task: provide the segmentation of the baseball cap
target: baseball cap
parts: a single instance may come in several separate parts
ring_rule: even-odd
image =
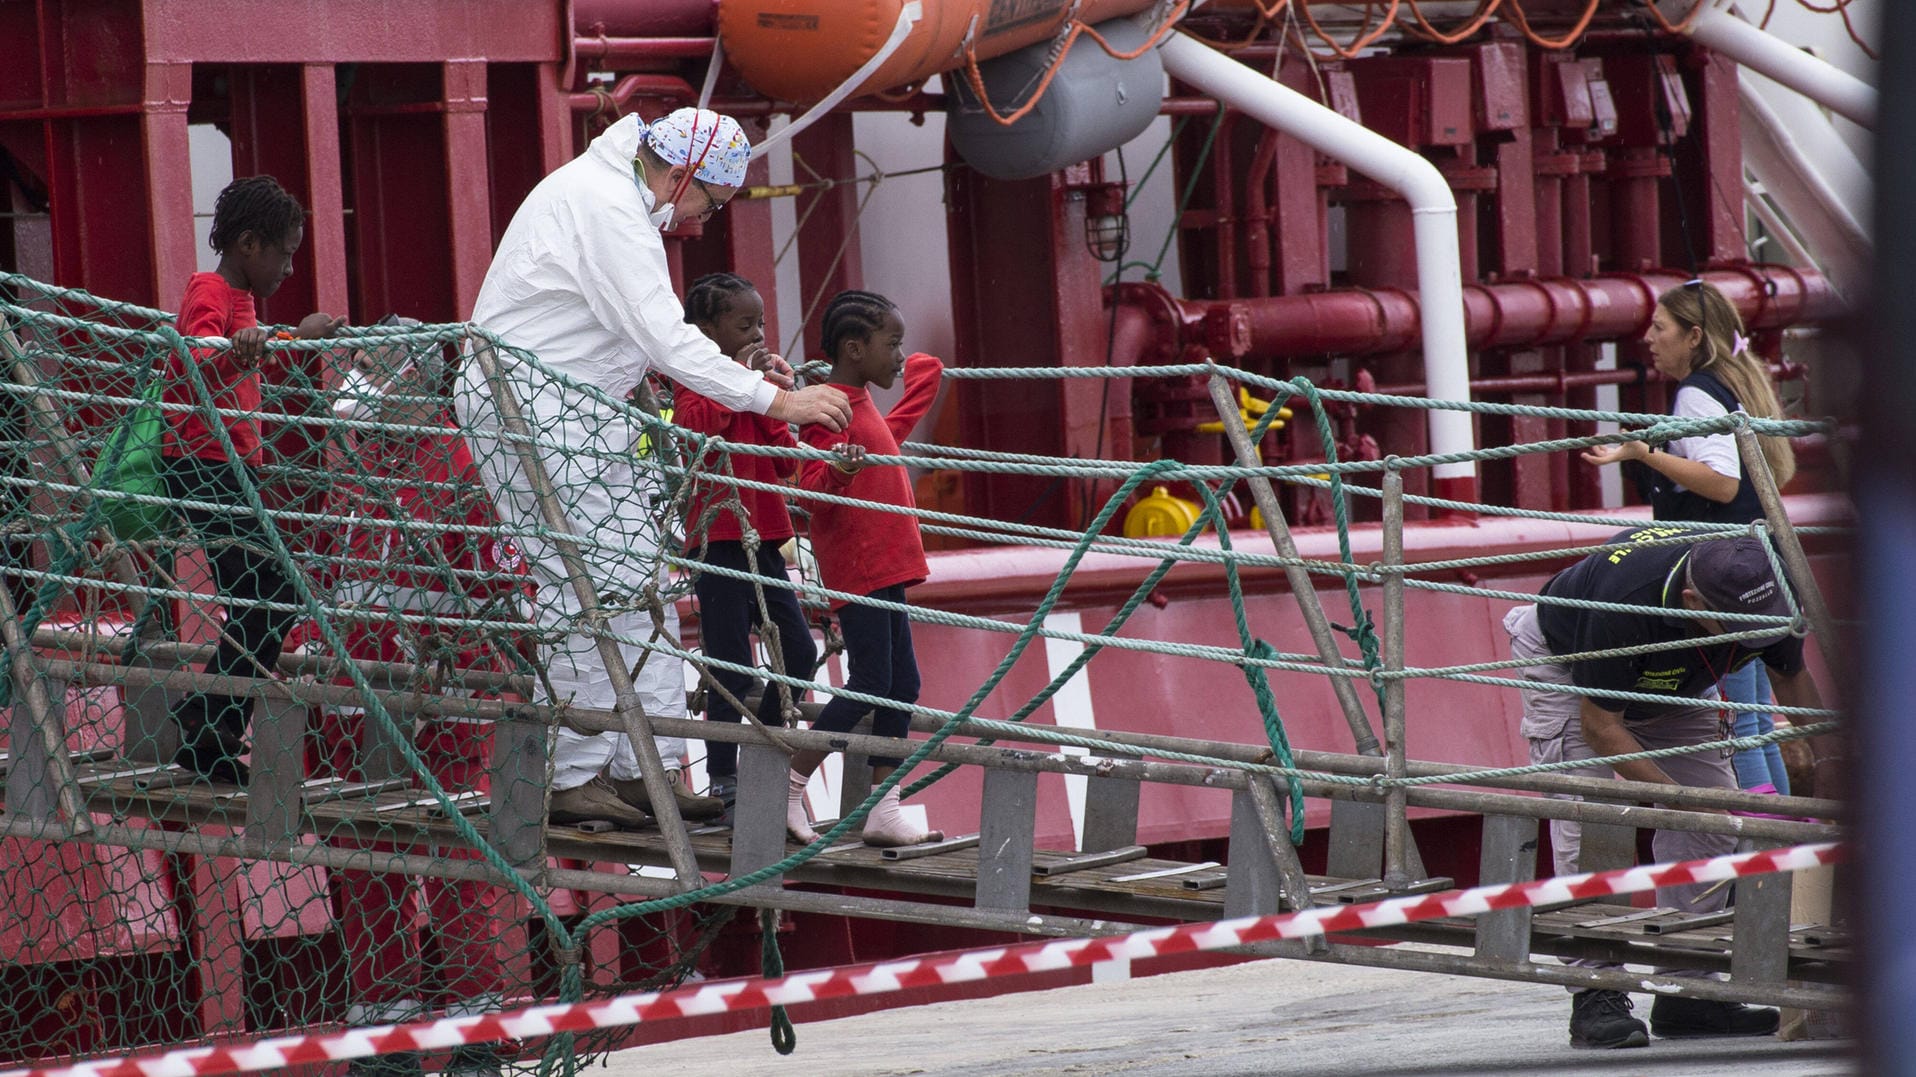
[[[643,136],[645,144],[667,164],[691,166],[697,179],[716,186],[738,187],[743,185],[750,156],[750,143],[737,121],[708,109],[687,107],[679,109],[648,125]]]
[[[1689,582],[1698,595],[1712,611],[1790,618],[1794,616],[1786,589],[1788,580],[1778,580],[1763,542],[1756,537],[1742,536],[1735,538],[1713,540],[1697,544],[1690,555]],[[1788,635],[1785,630],[1773,638],[1747,641],[1749,646],[1762,646]],[[1754,626],[1738,625],[1731,628],[1746,628]]]

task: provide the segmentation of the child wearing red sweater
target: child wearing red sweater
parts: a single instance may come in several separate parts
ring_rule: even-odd
[[[162,443],[163,477],[170,497],[177,501],[211,503],[223,509],[181,508],[181,514],[204,548],[226,616],[219,643],[204,672],[241,677],[270,676],[298,614],[268,607],[298,600],[290,578],[269,551],[264,522],[248,511],[242,476],[258,487],[266,453],[260,433],[261,369],[271,358],[254,303],[269,298],[292,272],[292,259],[303,240],[304,208],[268,175],[233,180],[217,197],[209,243],[220,255],[217,269],[190,277],[177,321],[178,332],[189,337],[227,337],[230,349],[200,349],[171,355],[163,400],[192,409],[168,409]],[[253,698],[200,691],[182,698],[170,712],[182,735],[173,761],[197,777],[245,785],[251,775],[241,759]],[[316,312],[299,323],[299,338],[329,337],[345,320]],[[222,428],[234,453],[231,457],[218,434]],[[220,416],[217,409],[244,412],[241,416]],[[207,395],[203,397],[191,374],[196,373]]]
[[[919,352],[906,359],[901,347],[904,329],[900,312],[888,299],[870,292],[845,291],[834,297],[823,315],[823,344],[833,363],[830,383],[844,392],[852,404],[852,422],[843,432],[812,424],[801,432],[809,446],[836,452],[839,459],[808,461],[799,483],[804,489],[870,502],[915,508],[910,478],[902,465],[866,465],[865,454],[891,455],[931,407],[944,370],[939,359]],[[811,535],[824,587],[902,605],[906,587],[924,581],[928,571],[917,523],[912,516],[818,501],[812,507]],[[835,732],[850,731],[867,710],[872,710],[874,735],[903,739],[909,732],[909,705],[917,700],[921,684],[906,613],[833,599],[844,639],[849,666],[846,689],[895,701],[900,706],[878,709],[842,696],[834,697],[811,728]],[[862,837],[870,845],[899,846],[943,838],[939,832],[924,833],[905,819],[894,786],[867,817]],[[794,755],[789,782],[788,829],[794,838],[808,843],[817,839],[804,804],[805,785],[827,753],[808,749]],[[866,387],[890,388],[901,372],[906,380],[904,395],[888,413],[880,415]],[[882,783],[902,761],[896,758],[871,758],[874,780]]]
[[[735,486],[719,479],[697,480],[688,502],[686,537],[687,554],[710,566],[763,576],[764,611],[760,608],[753,580],[702,571],[695,580],[704,653],[710,658],[750,667],[754,663],[750,635],[755,627],[764,635],[766,613],[776,633],[784,674],[803,679],[812,677],[818,653],[778,547],[796,534],[783,494]],[[685,296],[686,319],[715,342],[724,355],[789,381],[789,365],[764,347],[764,302],[749,280],[729,273],[714,273],[695,280]],[[689,430],[720,437],[731,443],[797,447],[788,423],[761,415],[730,410],[681,385],[674,393],[673,422]],[[708,742],[707,770],[711,780],[710,793],[724,803],[723,824],[730,824],[737,793],[737,744],[725,741]],[[730,457],[731,474],[738,479],[774,484],[790,480],[797,472],[796,459],[737,454]],[[782,701],[789,693],[769,683],[756,710],[759,722],[782,727]],[[723,692],[708,692],[707,721],[738,723],[742,717]],[[753,678],[744,672],[713,670],[713,678],[733,696],[742,700]],[[756,550],[748,554],[744,540],[746,522],[756,536]],[[725,505],[734,493],[748,520]]]

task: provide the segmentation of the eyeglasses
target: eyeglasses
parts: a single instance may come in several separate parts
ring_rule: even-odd
[[[720,200],[714,197],[710,188],[705,182],[694,177],[692,182],[696,185],[707,201],[708,207],[702,217],[704,219],[716,214],[724,208],[730,199]]]

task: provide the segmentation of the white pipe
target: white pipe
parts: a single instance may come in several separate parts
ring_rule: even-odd
[[[1872,238],[1850,207],[1868,206],[1871,196],[1869,180],[1847,146],[1833,131],[1827,118],[1809,99],[1781,90],[1771,95],[1786,109],[1780,114],[1758,91],[1759,78],[1739,79],[1744,164],[1763,185],[1768,195],[1819,257],[1812,262],[1848,297],[1860,294],[1873,252]]]
[[[1168,74],[1343,163],[1402,196],[1411,205],[1427,397],[1435,400],[1469,401],[1470,391],[1456,206],[1452,190],[1437,168],[1422,156],[1186,36],[1173,33],[1159,49]],[[1475,446],[1470,413],[1434,409],[1429,414],[1430,452],[1446,454],[1472,451]],[[1475,479],[1474,461],[1438,464],[1432,474],[1439,479]]]
[[[1687,30],[1691,38],[1782,84],[1862,126],[1872,130],[1876,127],[1877,93],[1868,83],[1749,23],[1723,7],[1714,6],[1700,14]],[[1668,15],[1673,7],[1687,8],[1688,0],[1664,0],[1663,9]]]
[[[1759,219],[1797,265],[1806,266],[1821,272],[1821,266],[1802,244],[1791,229],[1769,204],[1763,196],[1745,184],[1745,204]]]

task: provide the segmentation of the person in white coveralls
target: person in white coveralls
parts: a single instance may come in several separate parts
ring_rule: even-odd
[[[751,147],[736,121],[708,110],[684,108],[648,125],[628,114],[595,139],[585,153],[546,176],[517,209],[482,284],[472,320],[539,359],[543,372],[502,351],[494,353],[523,410],[608,618],[604,628],[622,641],[649,639],[655,626],[641,599],[659,561],[654,476],[637,468],[634,447],[642,431],[621,403],[653,369],[725,407],[842,430],[851,413],[844,394],[823,384],[794,390],[782,361],[768,373],[729,359],[685,318],[667,267],[663,231],[716,213],[743,183]],[[562,728],[557,731],[549,818],[556,823],[603,819],[631,829],[650,822],[636,754],[624,734],[585,735]],[[540,701],[610,710],[616,704],[612,684],[593,634],[583,631],[578,601],[556,547],[534,532],[522,542],[537,589],[541,626],[554,631],[544,654],[553,699]],[[455,409],[502,519],[514,527],[539,528],[544,520],[480,366],[468,357],[455,390]],[[686,717],[682,662],[621,642],[628,671],[645,659],[634,683],[647,715]],[[675,780],[674,791],[687,817],[714,817],[722,807],[716,799],[696,796]],[[669,771],[685,753],[682,740],[660,737],[660,753]],[[666,604],[666,628],[677,636],[677,613]]]

